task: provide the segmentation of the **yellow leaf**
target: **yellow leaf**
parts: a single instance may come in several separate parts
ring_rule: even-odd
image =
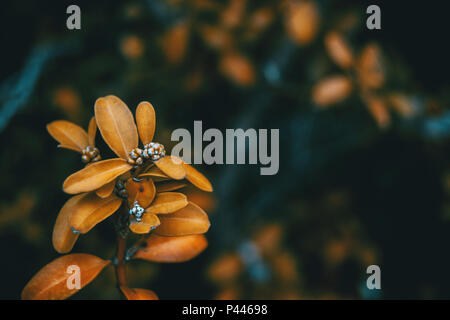
[[[176,157],[170,155],[162,158],[154,162],[157,167],[165,174],[171,178],[177,180],[183,179],[186,175],[186,172],[183,165],[183,161],[180,159]]]
[[[69,218],[70,226],[75,230],[83,234],[88,232],[90,230],[97,224],[110,216],[116,211],[118,210],[122,202],[122,200],[113,195],[107,198],[100,198],[94,193],[87,193],[72,207],[72,211]]]
[[[88,136],[85,130],[79,126],[75,124],[68,121],[62,120],[58,120],[52,122],[47,125],[47,129],[50,135],[56,140],[60,143],[60,147],[69,149],[74,150],[80,152],[88,146]]]
[[[66,253],[71,251],[80,234],[74,234],[71,228],[69,218],[71,213],[78,203],[86,194],[81,194],[71,198],[64,204],[59,213],[56,220],[53,231],[52,240],[53,245],[56,251],[60,253]]]
[[[163,193],[158,193],[153,201],[150,206],[144,211],[148,213],[159,214],[166,214],[174,212],[185,207],[188,203],[187,198],[184,194],[175,192],[167,192]]]
[[[161,225],[153,231],[157,234],[163,236],[181,236],[195,234],[202,234],[208,231],[210,224],[207,214],[202,209],[190,201],[187,206],[173,213],[160,216]]]
[[[111,159],[100,161],[93,163],[81,170],[71,175],[64,181],[63,188],[66,193],[73,194],[92,191],[97,189],[112,181],[119,176],[132,169],[132,166],[128,164],[124,159],[115,159]]]
[[[131,208],[136,200],[141,207],[145,208],[149,206],[152,202],[154,198],[156,193],[156,189],[154,183],[151,179],[144,179],[139,182],[132,180],[134,179],[129,179],[126,184],[126,188],[128,196],[128,203]]]
[[[156,192],[159,193],[173,191],[184,187],[188,184],[182,181],[164,181],[156,184]]]
[[[127,299],[128,300],[159,300],[158,297],[153,291],[144,289],[134,288],[130,288],[123,286],[120,287],[120,288],[122,292]]]
[[[127,160],[130,151],[138,146],[138,138],[137,129],[131,112],[123,101],[116,97],[111,95],[109,96],[97,99],[95,106],[95,117],[100,131],[103,138],[110,148],[120,157]]]
[[[88,141],[90,146],[95,146],[95,140],[97,128],[95,117],[92,117],[89,123],[88,132]]]
[[[105,198],[110,196],[114,190],[116,182],[115,180],[112,181],[104,185],[98,189],[96,191],[97,196],[101,198]]]
[[[206,239],[203,235],[192,235],[177,237],[163,237],[156,235],[151,235],[146,241],[146,247],[137,251],[133,258],[137,259],[141,259],[154,262],[172,263],[179,262],[184,262],[192,259],[201,253],[207,247],[208,243]]]
[[[141,102],[138,106],[136,112],[136,118],[137,126],[140,138],[143,144],[145,145],[151,142],[153,138],[155,130],[156,120],[155,111],[152,105],[148,102]]]
[[[67,283],[69,277],[74,275],[68,272],[68,266],[77,266],[80,271],[80,288],[84,287],[96,278],[96,277],[110,262],[89,254],[69,254],[56,259],[42,268],[27,284],[23,290],[21,296],[22,300],[55,300],[66,299],[81,289],[70,289]]]
[[[192,183],[195,186],[204,191],[210,192],[214,191],[211,184],[207,178],[193,167],[191,165],[184,163],[184,167],[186,172],[186,179]]]
[[[143,216],[141,221],[138,221],[134,219],[131,220],[130,223],[129,227],[132,232],[138,234],[147,234],[153,229],[157,228],[160,224],[160,219],[154,214],[149,213],[145,213]]]

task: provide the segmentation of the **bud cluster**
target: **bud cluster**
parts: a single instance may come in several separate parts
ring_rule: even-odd
[[[83,150],[82,151],[82,162],[85,163],[95,162],[101,160],[101,157],[98,148],[92,146],[88,146]]]
[[[155,142],[151,142],[145,145],[144,149],[136,148],[131,151],[128,159],[128,163],[137,167],[142,165],[147,160],[155,161],[165,156],[165,149],[163,145],[159,143]]]

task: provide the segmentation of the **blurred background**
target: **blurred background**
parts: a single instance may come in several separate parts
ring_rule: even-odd
[[[62,192],[63,179],[83,166],[77,153],[58,148],[44,126],[55,119],[68,119],[86,128],[97,97],[116,94],[134,111],[139,101],[148,100],[155,106],[157,118],[156,140],[171,148],[170,135],[175,128],[193,129],[193,120],[203,120],[203,128],[280,128],[280,170],[276,176],[259,176],[259,166],[232,165],[195,166],[209,177],[215,189],[212,195],[188,189],[188,197],[210,214],[209,248],[198,257],[184,264],[157,264],[133,261],[128,270],[131,287],[154,289],[161,299],[332,299],[450,298],[450,261],[447,251],[450,240],[450,128],[447,33],[446,12],[437,1],[415,4],[407,1],[255,0],[30,1],[16,0],[1,3],[0,133],[2,178],[0,182],[0,299],[17,299],[28,280],[43,266],[58,256],[50,242],[55,216],[69,196]],[[77,242],[73,252],[93,253],[107,260],[114,254],[115,239],[111,223],[105,222]],[[118,299],[112,267],[71,299]],[[381,30],[366,29],[366,7],[372,3],[381,6]],[[372,264],[380,265],[382,290],[366,289],[366,267]],[[81,7],[81,30],[66,29],[66,7],[72,3]],[[103,156],[108,156],[106,145],[98,143]]]

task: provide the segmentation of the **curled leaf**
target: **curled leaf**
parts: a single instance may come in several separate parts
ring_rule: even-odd
[[[126,188],[128,196],[128,203],[130,207],[137,201],[141,207],[145,208],[149,206],[152,202],[154,198],[156,193],[156,189],[154,183],[151,179],[144,179],[138,182],[133,180],[134,179],[129,179],[126,184]]]
[[[80,152],[88,146],[88,136],[85,130],[79,126],[71,122],[63,120],[59,120],[51,122],[47,125],[47,129],[50,135],[56,140],[60,143],[60,147],[69,149],[74,150]]]
[[[56,251],[60,253],[66,253],[71,251],[80,234],[74,234],[71,228],[69,218],[74,208],[77,204],[86,194],[82,194],[73,197],[68,200],[63,206],[60,211],[58,215],[53,229],[52,240],[53,245]]]
[[[155,181],[160,181],[169,180],[170,178],[169,176],[164,173],[156,166],[151,166],[146,172],[139,175],[140,178],[145,177],[150,177]]]
[[[95,140],[97,128],[95,117],[92,117],[89,123],[88,132],[88,139],[89,145],[94,146],[95,146]]]
[[[89,254],[70,254],[57,258],[42,268],[26,285],[21,294],[22,300],[53,300],[66,299],[80,290],[96,278],[96,277],[110,262]],[[68,287],[69,277],[73,276],[73,272],[78,272],[73,267],[79,267],[80,283],[80,289]]]
[[[137,129],[131,112],[122,100],[115,96],[110,95],[96,100],[95,107],[95,117],[100,131],[103,138],[108,145],[117,155],[123,159],[127,159],[130,151],[138,146],[138,138]]]
[[[183,179],[186,175],[186,172],[183,165],[183,161],[180,159],[174,156],[169,155],[162,158],[154,162],[157,167],[165,174],[171,178],[177,180]]]
[[[114,179],[113,181],[112,181],[108,183],[96,190],[96,192],[97,196],[101,198],[105,198],[110,196],[114,190],[116,182]]]
[[[144,145],[150,143],[153,139],[154,134],[155,130],[156,120],[155,111],[152,105],[148,102],[141,102],[138,106],[136,110],[136,119],[139,136],[141,140]]]
[[[120,287],[120,288],[122,292],[127,299],[128,300],[159,300],[158,297],[153,291],[145,289],[134,288],[130,288],[123,286]]]
[[[141,259],[154,262],[172,263],[179,262],[184,262],[192,259],[198,255],[207,247],[208,243],[206,239],[203,235],[192,235],[177,237],[163,237],[156,235],[151,235],[146,241],[146,247],[138,250],[134,256],[135,259]]]
[[[161,224],[154,232],[159,235],[164,236],[181,236],[195,234],[202,234],[208,231],[210,224],[207,214],[199,207],[190,201],[187,206],[173,213],[160,216]]]
[[[186,186],[188,184],[182,181],[164,181],[156,184],[156,192],[159,193],[172,191],[177,190]]]
[[[184,207],[188,204],[187,198],[184,194],[175,192],[167,192],[163,193],[158,193],[153,201],[150,206],[144,211],[148,213],[159,214],[166,214],[174,212]]]
[[[204,191],[210,192],[214,191],[211,184],[207,178],[193,167],[191,165],[184,163],[184,167],[186,171],[186,179],[192,183],[195,186]]]
[[[72,211],[69,218],[70,226],[75,230],[83,234],[88,232],[90,230],[97,224],[110,216],[116,211],[118,210],[122,202],[120,199],[113,195],[107,198],[100,198],[94,193],[87,193],[72,207]]]
[[[129,227],[132,232],[138,234],[147,234],[153,229],[157,228],[160,224],[160,219],[155,214],[149,213],[145,213],[143,216],[141,221],[138,221],[134,219],[131,220],[130,223]]]
[[[122,174],[128,171],[132,168],[124,159],[111,159],[100,161],[93,163],[81,170],[71,175],[64,181],[63,188],[66,193],[73,194],[92,191],[101,187],[110,182]]]

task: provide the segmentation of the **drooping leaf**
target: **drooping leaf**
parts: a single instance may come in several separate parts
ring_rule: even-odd
[[[170,177],[161,171],[158,167],[154,166],[151,166],[146,172],[139,175],[140,178],[145,177],[151,177],[155,182],[169,180],[170,178]]]
[[[80,194],[69,199],[63,206],[60,211],[58,215],[53,229],[52,242],[54,247],[57,252],[62,253],[66,253],[71,251],[75,243],[79,236],[79,234],[73,233],[70,224],[69,217],[72,212],[74,207],[76,207],[78,202],[86,195],[84,194]]]
[[[152,291],[151,290],[136,288],[130,288],[123,286],[120,287],[120,288],[122,292],[127,299],[128,300],[159,300],[158,296]]]
[[[182,160],[174,156],[169,155],[162,158],[154,162],[157,167],[165,174],[171,178],[177,180],[183,179],[186,175],[186,172]]]
[[[97,128],[95,117],[92,117],[89,123],[88,132],[88,141],[90,146],[95,146],[95,140]]]
[[[71,122],[63,120],[59,120],[51,122],[47,125],[47,129],[50,135],[61,144],[59,147],[74,150],[80,152],[88,146],[88,136],[85,130],[79,126]]]
[[[136,110],[136,118],[137,126],[139,134],[141,140],[144,145],[150,143],[153,138],[155,130],[156,120],[155,111],[152,105],[148,102],[141,102],[138,106]]]
[[[138,138],[137,129],[131,112],[123,101],[117,97],[110,95],[96,100],[95,107],[95,117],[100,131],[103,138],[110,148],[120,157],[126,160],[130,151],[138,146]]]
[[[175,192],[167,192],[163,193],[158,193],[153,201],[150,206],[144,211],[148,213],[159,214],[168,214],[176,211],[184,207],[188,204],[187,198],[184,194]]]
[[[213,191],[213,188],[211,184],[207,178],[193,167],[191,165],[184,163],[184,167],[186,172],[186,179],[192,183],[195,186],[204,191],[211,192]]]
[[[155,233],[162,236],[181,236],[195,234],[202,234],[208,231],[210,224],[207,214],[202,209],[190,201],[187,206],[173,213],[159,216],[161,224],[158,228],[154,230]]]
[[[146,178],[141,181],[137,182],[132,179],[129,179],[126,184],[126,188],[128,196],[128,203],[130,207],[133,206],[134,202],[137,201],[141,207],[145,208],[149,206],[152,202],[155,196],[156,192],[155,183],[150,179]]]
[[[131,219],[129,227],[131,231],[137,234],[147,234],[153,229],[157,228],[160,224],[160,219],[155,214],[149,213],[145,213],[143,216],[141,221],[137,221],[135,218]]]
[[[177,190],[186,186],[188,184],[182,181],[164,181],[156,184],[156,192],[159,193],[172,191]]]
[[[146,247],[143,248],[137,251],[133,258],[137,259],[141,259],[154,262],[172,263],[179,262],[184,262],[194,258],[207,248],[208,243],[206,239],[203,235],[190,235],[178,237],[164,237],[153,234],[146,241]]]
[[[97,196],[101,198],[105,198],[110,196],[114,190],[116,182],[116,180],[114,180],[108,183],[96,190],[96,192]]]
[[[78,231],[83,234],[86,233],[96,225],[110,216],[116,211],[118,210],[122,202],[123,201],[114,195],[107,198],[100,198],[94,193],[87,193],[72,207],[72,211],[69,218],[70,226],[76,231]]]
[[[111,159],[100,161],[93,163],[81,170],[71,175],[64,181],[63,188],[66,193],[73,194],[92,191],[101,187],[110,182],[122,174],[128,171],[133,167],[124,160],[115,158],[117,159]]]
[[[27,284],[23,290],[21,296],[22,300],[55,300],[66,299],[77,292],[91,282],[110,262],[89,254],[70,254],[57,258],[42,268]],[[77,269],[70,269],[69,267],[74,268],[79,267],[80,283],[80,289],[72,288],[67,284],[73,284],[72,280]]]

